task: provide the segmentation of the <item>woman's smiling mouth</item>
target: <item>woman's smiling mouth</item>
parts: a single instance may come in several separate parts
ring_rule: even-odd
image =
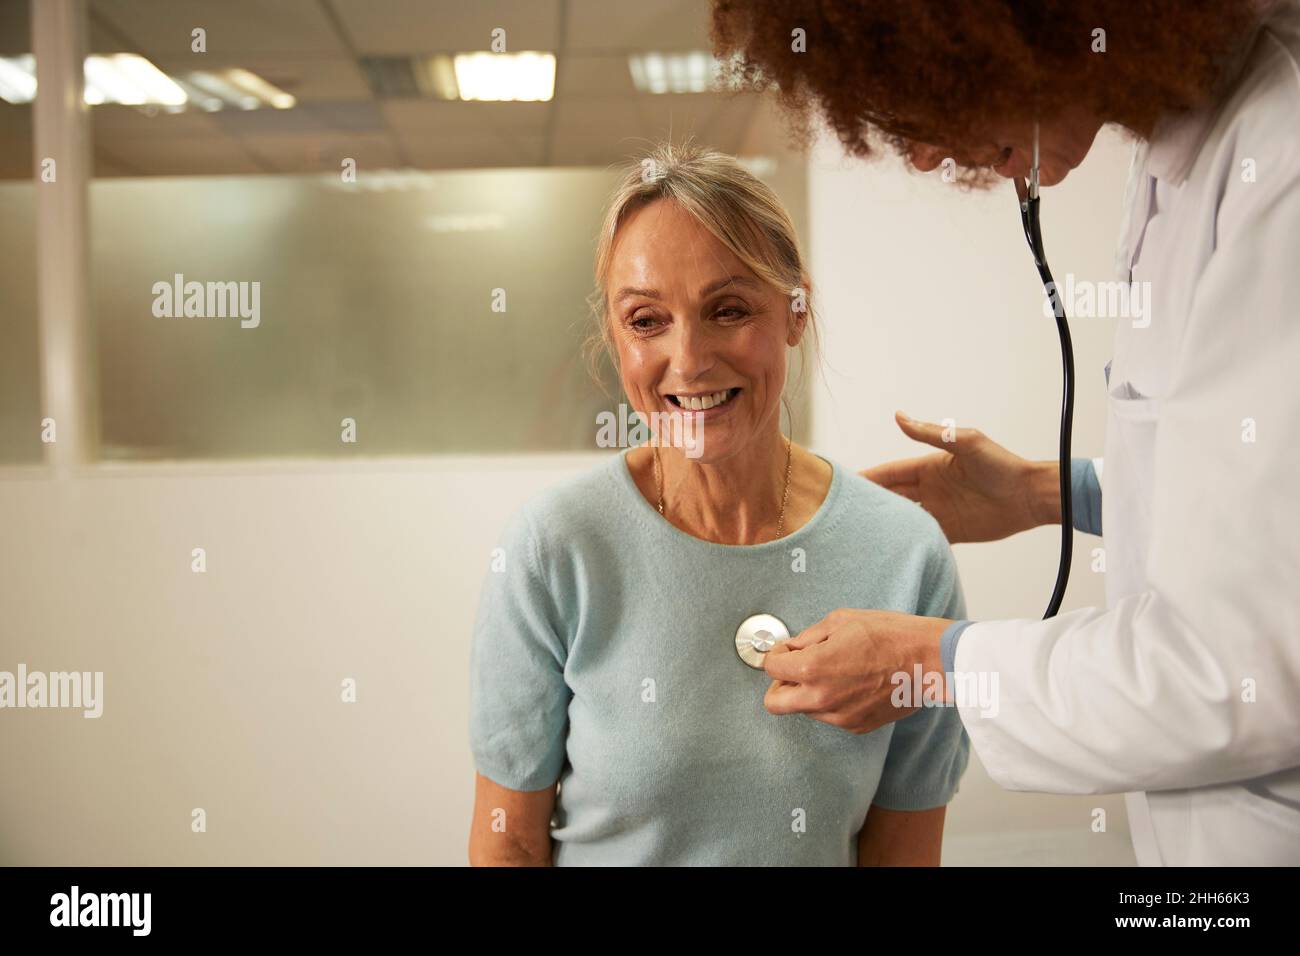
[[[740,393],[741,388],[737,387],[711,392],[681,393],[664,395],[667,404],[677,410],[702,413],[707,412],[719,413],[724,406],[728,405],[735,396]]]

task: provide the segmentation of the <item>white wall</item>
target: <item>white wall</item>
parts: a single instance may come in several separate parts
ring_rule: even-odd
[[[417,459],[351,464],[153,465],[108,466],[83,479],[0,476],[0,669],[104,671],[106,707],[98,720],[60,709],[0,711],[0,865],[283,864],[463,864],[474,777],[467,739],[469,641],[479,588],[504,518],[536,490],[595,464],[597,455],[503,459]],[[208,832],[192,834],[189,815],[196,806],[207,810]],[[340,703],[341,680],[357,680],[357,704]],[[191,572],[191,550],[206,549],[207,573]]]
[[[821,452],[856,468],[931,451],[901,435],[891,417],[895,408],[921,419],[977,427],[1017,453],[1035,459],[1056,458],[1061,380],[1059,349],[1054,320],[1044,317],[1041,286],[1024,239],[1013,188],[1009,181],[987,193],[965,192],[933,175],[908,174],[892,158],[869,163],[845,160],[833,145],[823,143],[811,160],[809,183],[812,272],[825,341],[826,375],[813,394],[814,444]],[[1122,798],[1033,795],[1001,791],[975,759],[949,812],[945,863],[1132,863]],[[1043,241],[1056,279],[1110,280],[1131,142],[1105,130],[1085,163],[1061,184],[1042,192]],[[1060,528],[1042,528],[1003,542],[955,547],[972,619],[1041,617],[1056,579]],[[1076,364],[1075,455],[1101,456],[1104,427],[1103,365],[1109,358],[1114,319],[1079,318],[1071,322]],[[1091,551],[1101,540],[1076,533],[1071,584],[1062,609],[1105,604],[1103,579],[1090,570]],[[1095,835],[1090,828],[1094,806],[1107,809],[1108,832]]]

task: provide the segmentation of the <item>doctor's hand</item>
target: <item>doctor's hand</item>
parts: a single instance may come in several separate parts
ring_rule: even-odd
[[[899,428],[911,438],[943,450],[938,453],[889,462],[861,471],[862,476],[896,493],[918,502],[936,519],[951,543],[997,540],[1040,525],[1060,522],[1058,462],[1035,462],[1021,458],[973,428],[951,429],[945,442],[945,426],[910,419],[901,412],[894,413]]]
[[[917,711],[927,680],[943,681],[939,639],[950,621],[886,611],[839,609],[787,641],[777,644],[765,655],[764,668],[773,681],[766,694],[764,705],[773,714],[805,713],[818,720],[857,733],[866,733]],[[893,699],[899,683],[894,676],[902,674],[908,679],[902,686],[916,690],[899,707]],[[921,665],[921,686],[916,686],[916,665]],[[937,679],[924,676],[937,672]],[[946,694],[945,685],[935,684]]]

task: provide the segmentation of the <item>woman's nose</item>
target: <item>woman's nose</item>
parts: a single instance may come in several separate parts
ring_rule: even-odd
[[[673,373],[686,384],[698,378],[710,369],[714,361],[712,344],[709,337],[700,326],[698,320],[687,319],[676,324],[672,353]]]

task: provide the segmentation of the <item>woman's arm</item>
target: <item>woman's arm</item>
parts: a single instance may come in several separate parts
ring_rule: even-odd
[[[872,805],[858,838],[858,866],[939,866],[946,806],[920,811],[898,811]]]
[[[550,825],[556,794],[555,786],[536,791],[517,791],[500,785],[481,774],[476,774],[476,793],[468,848],[470,864],[474,866],[552,866],[552,844]]]

